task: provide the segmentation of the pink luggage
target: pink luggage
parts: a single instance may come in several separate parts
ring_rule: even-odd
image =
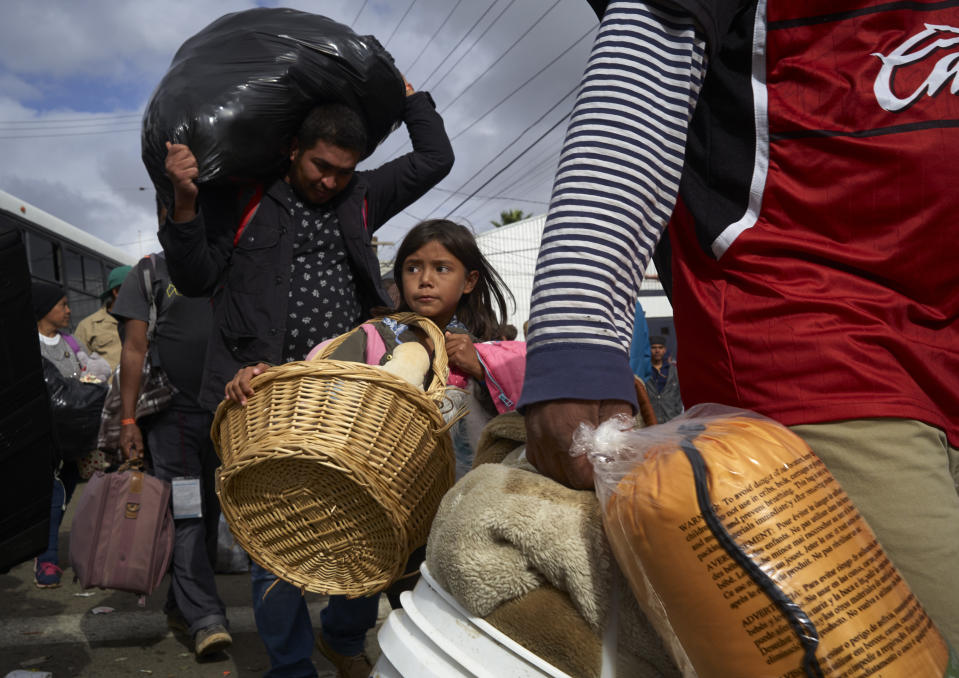
[[[148,475],[139,470],[124,470],[113,473],[96,472],[90,479],[77,504],[70,537],[70,558],[76,577],[84,588],[96,587],[149,594],[158,586],[167,570],[172,556],[174,537],[174,525],[170,507],[171,487],[169,483]]]

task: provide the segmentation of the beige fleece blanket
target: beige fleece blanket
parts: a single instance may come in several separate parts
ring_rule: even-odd
[[[618,572],[602,527],[599,505],[593,492],[571,490],[537,473],[521,456],[522,448],[506,458],[502,464],[489,463],[478,466],[458,482],[444,498],[434,521],[427,549],[427,564],[441,585],[454,595],[472,614],[492,620],[508,611],[513,620],[510,635],[547,660],[576,675],[599,675],[598,645],[608,618],[614,570]],[[677,676],[681,675],[625,584],[617,597],[620,609],[619,676]],[[592,636],[554,644],[567,649],[579,646],[593,656],[587,661],[557,659],[554,651],[541,647],[534,636],[556,636],[531,629],[526,638],[515,637],[524,627],[550,626],[551,616],[542,613],[557,607],[548,592],[554,589],[566,595]],[[565,624],[559,633],[577,634],[573,624]],[[526,607],[526,623],[516,623],[525,615],[511,610]]]

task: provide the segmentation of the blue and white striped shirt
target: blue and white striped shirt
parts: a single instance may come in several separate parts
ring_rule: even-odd
[[[605,12],[585,71],[560,158],[538,260],[531,303],[526,380],[520,406],[559,398],[636,400],[628,356],[637,292],[648,262],[674,208],[682,170],[687,130],[705,74],[705,44],[690,18],[645,2],[613,1]]]

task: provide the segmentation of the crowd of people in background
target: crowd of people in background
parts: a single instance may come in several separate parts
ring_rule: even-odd
[[[365,172],[353,171],[366,145],[362,120],[344,105],[321,105],[307,117],[296,136],[287,175],[254,190],[255,207],[241,211],[251,196],[212,188],[196,189],[197,164],[188,146],[169,144],[166,169],[175,191],[172,205],[158,205],[162,251],[145,257],[135,266],[112,270],[104,307],[79,324],[88,343],[113,359],[100,376],[104,383],[118,364],[110,386],[119,392],[112,418],[104,412],[103,427],[120,426],[115,442],[123,460],[147,459],[152,473],[166,481],[192,479],[203,510],[196,516],[175,516],[175,542],[165,611],[170,628],[190,635],[197,656],[209,656],[233,642],[214,576],[218,510],[213,478],[217,462],[209,434],[213,413],[224,397],[244,404],[252,392],[251,379],[274,364],[304,359],[326,341],[351,330],[365,318],[396,310],[414,311],[444,329],[451,379],[486,420],[516,406],[522,383],[522,348],[515,349],[516,327],[504,323],[509,292],[485,260],[468,228],[444,220],[427,221],[412,229],[399,248],[393,273],[393,295],[384,291],[369,239],[378,227],[425,192],[448,172],[453,160],[451,145],[429,95],[407,86],[406,121],[414,148],[403,161]],[[380,597],[331,597],[316,635],[300,591],[254,562],[250,566],[254,617],[271,662],[270,675],[312,676],[314,644],[346,676],[367,675],[371,667],[362,652],[366,633],[375,624]],[[417,328],[377,322],[387,352],[351,351],[351,342],[337,349],[336,358],[379,363],[401,342],[423,340]],[[37,585],[57,586],[61,574],[54,542],[35,568]],[[41,335],[66,326],[70,318],[63,299],[40,325]],[[479,430],[461,434],[455,448],[464,473]],[[65,464],[59,475],[68,478],[71,493],[78,475]],[[35,297],[44,300],[42,283],[35,285]],[[422,559],[422,550],[410,562],[414,569]],[[51,357],[67,340],[53,334],[58,344]],[[74,376],[81,373],[79,360],[73,360]]]
[[[104,306],[91,316],[82,320],[78,326],[78,336],[66,332],[71,320],[71,311],[62,287],[47,282],[34,282],[31,291],[32,302],[47,386],[53,408],[60,421],[80,419],[81,429],[63,430],[59,436],[62,461],[53,480],[48,548],[36,558],[34,565],[35,584],[40,588],[59,587],[62,573],[59,563],[59,529],[65,510],[81,477],[82,462],[93,450],[94,445],[88,432],[94,432],[100,416],[99,411],[105,396],[105,388],[97,388],[108,380],[120,357],[120,339],[116,329],[116,321],[108,312],[126,273],[131,269],[127,266],[110,271],[107,288],[103,296]],[[90,443],[88,450],[82,447],[83,441]],[[63,410],[71,410],[78,414],[68,414]]]
[[[686,404],[720,402],[763,413],[792,427],[835,474],[946,638],[959,643],[959,591],[950,581],[959,553],[959,455],[956,451],[957,349],[955,300],[941,295],[959,286],[947,257],[954,232],[953,166],[936,158],[941,138],[908,144],[905,135],[954,127],[941,111],[915,122],[835,135],[806,133],[840,124],[818,104],[802,125],[777,108],[772,115],[785,133],[763,139],[744,69],[759,40],[786,38],[753,28],[757,2],[745,13],[734,3],[679,3],[667,10],[654,3],[596,0],[601,27],[571,123],[551,206],[543,239],[521,369],[486,352],[485,342],[513,343],[519,331],[504,322],[507,295],[466,228],[440,219],[415,226],[399,250],[389,292],[384,288],[370,238],[377,229],[437,184],[453,167],[453,149],[431,96],[406,84],[405,121],[413,151],[372,171],[355,171],[368,143],[360,116],[344,105],[324,105],[311,112],[297,133],[285,175],[262,187],[197,188],[197,161],[188,145],[168,143],[166,171],[173,187],[173,204],[162,206],[159,235],[165,253],[146,258],[133,269],[112,271],[104,306],[69,335],[70,310],[60,288],[37,282],[32,296],[42,355],[63,379],[104,383],[119,363],[124,458],[149,454],[158,477],[194,477],[204,515],[178,519],[175,557],[166,607],[169,623],[192,636],[198,656],[229,646],[229,624],[213,578],[211,546],[218,509],[212,487],[214,457],[207,434],[213,412],[224,396],[242,405],[253,394],[251,380],[273,365],[304,359],[316,346],[392,309],[411,310],[434,321],[445,333],[448,360],[480,407],[492,415],[521,408],[526,419],[528,460],[546,476],[575,489],[593,488],[590,462],[568,454],[573,428],[637,410],[637,380],[643,384],[660,424],[683,413],[677,360],[663,334],[630,339],[629,328],[639,328],[635,286],[657,247],[670,269]],[[362,643],[376,620],[378,597],[332,597],[316,635],[301,591],[254,562],[251,592],[257,628],[271,658],[269,676],[314,677],[313,645],[346,677],[370,674]],[[50,544],[34,565],[37,587],[59,584],[58,526],[81,473],[77,458],[63,463],[54,484]],[[144,420],[136,413],[147,355],[169,375],[176,392],[164,410]],[[869,174],[873,187],[823,180],[818,162],[828,160]],[[373,328],[387,346],[422,339],[413,328],[378,320]],[[786,100],[803,86],[786,73],[768,84]],[[589,158],[607,158],[617,187],[598,179]],[[364,346],[349,359],[370,363],[386,359]],[[463,433],[457,461],[468,467],[471,433]],[[592,95],[618,81],[630,83],[604,98]],[[761,202],[752,182],[762,173],[767,202]],[[892,208],[888,204],[887,184],[897,186]],[[576,261],[575,273],[554,263]],[[866,167],[861,149],[875,151]]]

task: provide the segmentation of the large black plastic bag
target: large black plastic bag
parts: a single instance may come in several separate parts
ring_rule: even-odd
[[[309,110],[318,103],[341,102],[363,113],[370,142],[365,155],[369,155],[398,125],[403,113],[405,90],[403,80],[392,59],[373,36],[357,36],[351,29],[323,16],[282,8],[258,8],[225,15],[186,41],[177,52],[166,75],[155,90],[145,110],[141,139],[143,160],[157,190],[168,204],[173,190],[165,173],[166,141],[188,144],[198,160],[200,183],[230,179],[259,180],[275,177],[284,171],[289,158],[289,142]]]
[[[50,359],[42,358],[44,379],[49,397],[53,420],[54,435],[61,457],[66,460],[78,459],[96,448],[101,413],[108,386],[102,383],[86,383],[72,378],[64,377]]]

